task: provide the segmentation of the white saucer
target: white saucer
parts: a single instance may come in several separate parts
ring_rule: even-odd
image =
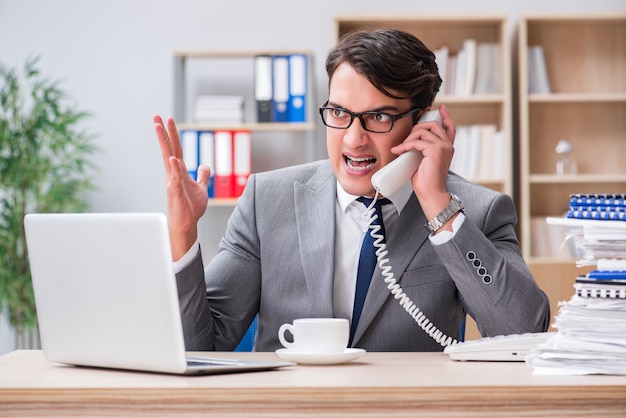
[[[303,353],[285,348],[276,350],[276,354],[281,358],[285,360],[295,362],[300,364],[315,365],[328,365],[345,363],[357,359],[367,352],[363,349],[355,348],[347,348],[341,353],[318,354],[314,353]]]

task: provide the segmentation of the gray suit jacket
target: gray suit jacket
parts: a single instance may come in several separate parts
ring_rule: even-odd
[[[328,160],[252,175],[232,215],[216,256],[204,271],[201,255],[177,275],[177,281],[187,350],[233,350],[255,316],[260,315],[254,349],[258,351],[272,351],[282,347],[276,336],[280,325],[301,317],[333,317],[333,293],[336,181]],[[474,318],[484,336],[547,330],[550,317],[548,299],[536,284],[521,255],[514,229],[517,218],[511,197],[468,182],[450,172],[447,183],[448,191],[457,194],[464,203],[466,219],[453,239],[439,246],[430,244],[425,226],[426,220],[416,197],[412,195],[392,231],[387,231],[386,240],[392,269],[404,291],[434,325],[447,335],[458,339],[462,321],[467,312]],[[441,351],[442,347],[427,335],[391,295],[378,269],[372,280],[353,344],[369,351]]]

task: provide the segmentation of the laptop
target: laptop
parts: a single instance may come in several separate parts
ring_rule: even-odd
[[[27,214],[24,222],[43,352],[46,360],[73,365],[179,374],[210,374],[251,371],[271,370],[294,364],[286,362],[246,361],[208,357],[187,357],[186,355],[166,217],[161,213],[84,213],[78,214]]]

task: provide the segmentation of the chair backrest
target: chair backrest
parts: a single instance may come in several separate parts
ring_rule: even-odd
[[[256,316],[248,329],[244,335],[238,346],[233,350],[236,352],[249,352],[253,351],[254,346],[254,342],[257,329],[257,318]]]

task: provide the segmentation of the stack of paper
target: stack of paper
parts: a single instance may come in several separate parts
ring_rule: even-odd
[[[560,303],[559,312],[553,325],[559,331],[545,343],[532,350],[526,358],[526,362],[533,367],[534,374],[573,375],[598,374],[611,374],[626,375],[626,297],[614,298],[596,296],[586,297],[575,294],[569,301]],[[626,280],[621,286],[623,297],[626,290]],[[586,285],[580,284],[579,288],[585,289]]]
[[[205,96],[198,96],[195,101],[194,108],[194,121],[201,123],[210,123],[214,122],[219,123],[242,123],[244,120],[244,96],[223,96],[207,95]]]
[[[548,223],[570,226],[569,234],[581,252],[577,265],[593,265],[597,267],[585,275],[577,277],[574,286],[574,294],[570,300],[559,304],[559,311],[553,325],[558,331],[552,338],[529,353],[526,360],[536,374],[580,375],[585,374],[613,374],[626,375],[626,222],[615,219],[607,213],[623,213],[625,207],[625,195],[571,195],[570,200],[570,210],[566,218],[548,218]],[[593,216],[578,216],[579,211],[594,212]],[[591,206],[581,208],[580,203]]]

